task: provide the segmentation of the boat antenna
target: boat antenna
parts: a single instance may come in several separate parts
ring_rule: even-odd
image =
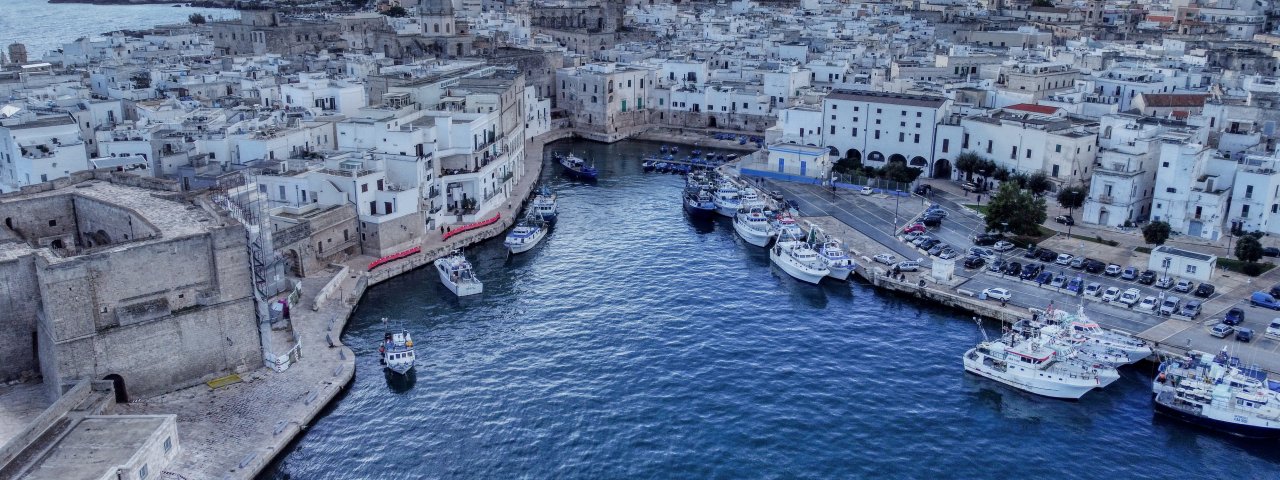
[[[986,332],[982,327],[982,323],[980,317],[976,316],[971,317],[975,322],[984,342],[989,342],[989,338]]]

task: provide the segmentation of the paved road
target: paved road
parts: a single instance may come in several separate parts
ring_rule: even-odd
[[[894,212],[886,210],[861,199],[858,195],[842,190],[834,193],[819,186],[766,181],[767,188],[781,192],[786,199],[797,201],[801,214],[812,216],[832,216],[888,248],[904,258],[913,259],[923,257],[917,250],[899,241],[891,233],[894,223]],[[898,225],[905,219],[899,218]]]

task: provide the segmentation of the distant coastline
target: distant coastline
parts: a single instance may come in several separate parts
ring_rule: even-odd
[[[57,4],[61,3],[70,4],[116,5],[170,5],[168,4],[205,8],[230,8],[235,6],[236,0],[200,0],[184,1],[162,0],[48,0],[48,3]]]

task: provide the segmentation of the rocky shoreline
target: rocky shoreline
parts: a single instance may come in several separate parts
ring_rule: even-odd
[[[171,4],[179,6],[197,7],[204,8],[232,8],[238,3],[234,0],[196,0],[192,1],[152,0],[48,0],[48,3],[57,4],[57,3],[76,4],[111,5],[162,5]]]

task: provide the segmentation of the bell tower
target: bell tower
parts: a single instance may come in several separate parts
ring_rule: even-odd
[[[455,35],[456,22],[452,0],[418,0],[417,5],[418,14],[423,25],[424,33],[429,36],[451,36]]]

